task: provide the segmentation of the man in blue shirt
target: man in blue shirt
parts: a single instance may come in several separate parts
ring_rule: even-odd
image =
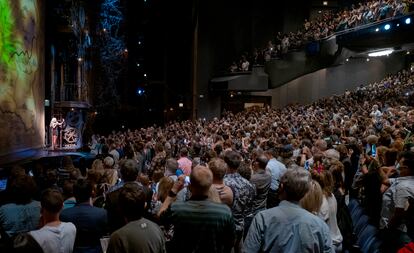
[[[95,253],[102,252],[100,242],[100,238],[104,236],[107,232],[107,212],[105,209],[92,206],[91,200],[93,189],[93,185],[90,181],[83,179],[78,179],[74,187],[74,193],[77,204],[73,207],[65,209],[60,213],[60,219],[65,222],[72,222],[75,226],[77,230],[74,252]]]
[[[279,162],[276,158],[277,154],[276,150],[272,148],[266,151],[265,154],[269,161],[268,162],[266,167],[266,171],[268,171],[271,175],[271,183],[267,198],[267,208],[271,208],[277,206],[279,202],[278,196],[278,192],[280,181],[281,176],[286,172],[286,167],[283,163]]]
[[[299,206],[298,202],[307,192],[310,188],[311,180],[311,176],[309,172],[301,168],[296,169],[290,169],[281,177],[280,192],[279,196],[282,200],[279,206],[259,212],[255,217],[251,225],[246,239],[244,243],[243,252],[249,253],[260,252],[311,252],[315,253],[324,252],[334,252],[328,227],[323,220],[307,211]]]

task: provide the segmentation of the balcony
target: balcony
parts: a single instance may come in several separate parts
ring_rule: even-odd
[[[90,108],[91,106],[89,102],[88,93],[88,85],[86,81],[79,83],[65,83],[57,88],[55,95],[55,106],[58,107],[83,108]]]

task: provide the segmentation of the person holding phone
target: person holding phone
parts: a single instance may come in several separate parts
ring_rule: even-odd
[[[187,201],[175,201],[177,194],[185,186],[185,176],[181,175],[172,188],[160,209],[159,214],[161,223],[165,225],[174,225],[174,234],[169,248],[175,252],[198,252],[201,248],[203,252],[230,252],[234,243],[235,233],[235,228],[233,216],[229,207],[223,204],[214,202],[208,198],[210,189],[213,183],[213,174],[207,167],[198,165],[191,171],[189,189],[191,192],[191,198]]]

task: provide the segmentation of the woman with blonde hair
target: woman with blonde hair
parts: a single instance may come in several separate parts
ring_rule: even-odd
[[[309,190],[305,195],[299,202],[300,206],[310,212],[316,215],[319,213],[323,200],[323,193],[321,188],[318,182],[314,180],[312,180],[310,189]]]
[[[328,170],[317,171],[313,170],[311,174],[313,179],[317,181],[320,185],[322,189],[323,195],[323,199],[322,203],[318,216],[326,222],[330,230],[331,239],[336,252],[342,252],[342,244],[343,238],[338,226],[337,221],[337,209],[338,207],[336,199],[333,193],[334,187],[334,180],[331,172]]]

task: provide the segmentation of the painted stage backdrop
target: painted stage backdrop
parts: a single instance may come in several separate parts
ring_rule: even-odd
[[[0,155],[16,152],[22,150],[42,147],[44,144],[45,129],[44,124],[44,31],[43,10],[43,0],[0,0]]]

